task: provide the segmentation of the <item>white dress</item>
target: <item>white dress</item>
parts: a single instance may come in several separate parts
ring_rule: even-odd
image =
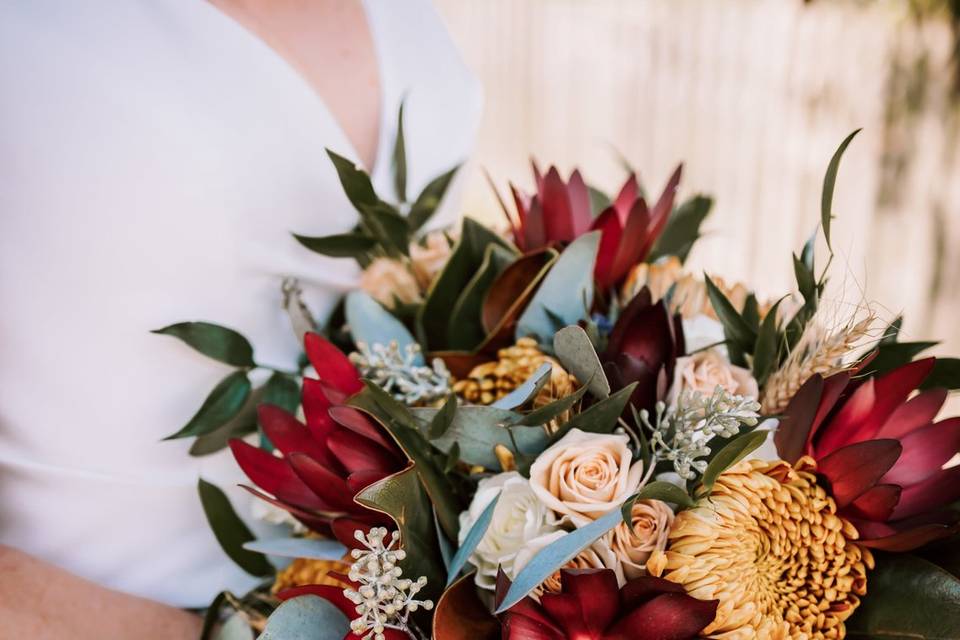
[[[171,337],[152,335],[149,330],[184,320],[207,320],[235,328],[252,340],[258,361],[280,367],[292,367],[299,349],[280,304],[283,276],[299,277],[308,304],[320,315],[329,311],[338,294],[354,284],[359,273],[351,261],[322,258],[299,246],[290,234],[322,235],[347,231],[356,221],[323,148],[356,158],[356,153],[322,101],[288,63],[254,35],[204,0],[32,0],[0,3],[0,540],[104,585],[180,606],[203,606],[223,587],[240,592],[256,583],[223,555],[207,526],[195,491],[198,473],[229,487],[242,478],[228,454],[199,459],[188,456],[189,441],[160,441],[182,426],[229,368],[200,356]],[[479,120],[480,88],[463,65],[436,13],[425,0],[367,0],[365,4],[380,67],[383,118],[373,181],[383,195],[392,197],[389,165],[398,105],[404,96],[410,191],[469,156]],[[250,506],[239,489],[231,493],[239,513],[250,514]],[[456,204],[449,197],[440,216],[452,221]]]

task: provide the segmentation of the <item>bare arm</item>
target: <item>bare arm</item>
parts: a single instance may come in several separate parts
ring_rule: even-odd
[[[0,545],[0,619],[9,636],[37,640],[101,640],[108,638],[119,640],[198,640],[202,623],[197,616],[168,606],[101,587],[11,548]]]

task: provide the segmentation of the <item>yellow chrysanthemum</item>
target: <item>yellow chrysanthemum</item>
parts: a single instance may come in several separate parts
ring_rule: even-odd
[[[330,573],[345,575],[349,573],[349,564],[341,561],[331,560],[322,560],[297,558],[289,566],[277,573],[271,592],[275,594],[287,589],[300,586],[315,584],[345,587],[349,585]]]
[[[715,621],[704,630],[706,636],[739,639],[842,639],[845,634],[844,620],[851,615],[866,592],[866,571],[874,566],[870,551],[852,542],[859,537],[851,523],[836,515],[836,503],[816,481],[814,460],[803,457],[794,468],[785,462],[744,461],[720,476],[711,496],[676,517],[666,553],[655,554],[647,563],[650,573],[684,585],[690,596],[705,600],[716,599],[720,602]]]

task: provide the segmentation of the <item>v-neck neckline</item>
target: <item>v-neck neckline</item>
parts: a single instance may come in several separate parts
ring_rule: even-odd
[[[330,149],[333,151],[351,158],[368,172],[371,177],[378,175],[385,161],[387,130],[391,121],[388,115],[393,99],[389,92],[391,84],[387,78],[387,57],[384,53],[382,40],[379,36],[378,27],[371,0],[361,0],[367,27],[373,47],[379,92],[377,142],[372,166],[366,167],[353,141],[323,95],[310,83],[301,70],[264,39],[235,18],[216,6],[209,0],[199,0],[209,12],[215,13],[214,19],[223,22],[226,28],[236,33],[239,39],[248,41],[251,47],[261,49],[266,56],[272,59],[275,66],[285,69],[285,73],[293,78],[300,87],[314,98],[320,108],[327,116],[345,145],[346,149]],[[190,3],[197,0],[185,0]]]

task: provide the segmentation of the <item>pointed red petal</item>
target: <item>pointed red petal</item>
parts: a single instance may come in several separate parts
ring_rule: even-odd
[[[615,280],[612,275],[612,269],[617,250],[621,241],[623,230],[616,212],[613,208],[608,208],[594,220],[592,228],[601,230],[601,237],[599,245],[597,258],[594,269],[594,277],[601,288],[609,288],[615,284]]]
[[[351,473],[346,480],[353,496],[369,486],[391,475],[391,473],[386,471],[366,470]]]
[[[318,334],[314,333],[307,333],[304,339],[304,346],[308,359],[316,371],[319,379],[339,391],[349,395],[359,392],[363,387],[359,374],[354,366],[345,355],[334,345]]]
[[[329,434],[334,428],[333,420],[328,416],[328,411],[332,405],[327,396],[325,387],[320,381],[312,378],[304,378],[302,383],[301,400],[307,426],[314,438],[324,444]]]
[[[889,440],[872,440],[843,447],[818,461],[818,471],[828,479],[838,508],[842,508],[849,504],[875,485],[894,464],[902,451],[899,441]]]
[[[895,410],[877,433],[876,438],[899,438],[913,431],[931,423],[939,412],[948,394],[947,389],[932,389],[920,393]]]
[[[819,374],[814,374],[800,388],[791,400],[784,412],[774,436],[774,440],[779,456],[784,460],[792,464],[805,454],[814,420],[819,409],[824,386],[824,379]]]
[[[344,479],[313,458],[301,453],[293,453],[288,458],[289,465],[300,479],[317,495],[334,510],[349,512],[357,510],[358,506],[354,503],[353,498],[355,494]]]
[[[327,448],[324,442],[313,438],[311,432],[291,414],[280,408],[273,405],[265,404],[258,407],[259,424],[270,441],[278,449],[286,456],[295,452],[305,453],[329,466],[339,469],[339,465]]]
[[[578,237],[590,230],[593,219],[589,194],[588,189],[579,171],[574,169],[568,182],[568,192],[571,208],[573,224],[574,237]]]
[[[546,226],[543,208],[538,198],[534,197],[531,201],[530,207],[528,211],[524,232],[525,237],[526,251],[530,251],[542,248],[551,244],[551,240],[548,236]]]
[[[682,164],[675,169],[658,201],[651,212],[649,225],[647,231],[645,240],[640,252],[640,260],[645,259],[665,227],[673,208],[674,200],[682,172]]]
[[[960,449],[960,418],[951,418],[919,429],[900,439],[904,451],[895,465],[884,477],[884,481],[906,486],[920,482],[940,472],[942,468]]]
[[[643,576],[629,581],[620,589],[621,608],[625,610],[633,609],[659,595],[666,593],[685,593],[684,587],[677,583],[661,578],[650,576]]]
[[[531,166],[535,181],[535,186],[538,193],[542,192],[544,188],[544,179],[541,170],[537,164],[535,159],[531,158]]]
[[[360,411],[351,407],[340,406],[331,408],[329,412],[330,417],[338,424],[352,431],[373,441],[385,449],[399,453],[396,443],[373,421]]]
[[[329,536],[332,532],[329,519],[325,516],[308,512],[293,505],[286,503],[264,493],[256,488],[245,485],[238,485],[242,488],[258,498],[270,504],[288,512],[308,528],[313,531]]]
[[[647,233],[650,221],[650,213],[644,200],[640,197],[631,209],[628,215],[617,251],[611,269],[611,277],[616,283],[629,272],[632,267],[642,261],[642,251],[647,238]]]
[[[899,519],[917,516],[944,506],[960,499],[960,465],[942,471],[919,483],[904,488],[899,502],[894,511],[893,518]]]
[[[960,528],[960,512],[949,510],[935,512],[916,517],[890,523],[870,522],[853,519],[852,523],[860,534],[859,544],[875,549],[896,552],[910,551],[927,544],[932,541],[949,537],[957,533]]]
[[[619,621],[603,636],[603,640],[684,640],[697,637],[700,632],[714,620],[719,601],[715,600],[707,601],[699,600],[685,594],[675,593],[667,593],[658,596],[640,606]]]
[[[558,241],[567,242],[575,239],[573,213],[567,189],[556,167],[551,166],[543,180],[543,187],[540,194],[547,239],[552,242]]]
[[[289,466],[286,461],[239,439],[231,439],[229,445],[238,464],[244,472],[257,486],[281,500],[309,510],[327,510],[328,506],[302,482]]]
[[[568,636],[550,622],[544,619],[534,619],[518,613],[514,613],[512,609],[502,616],[502,640],[568,640]]]
[[[614,572],[608,569],[575,571],[561,570],[562,594],[545,594],[541,596],[541,605],[566,633],[567,637],[599,638],[616,617],[619,606],[617,577]]]
[[[613,206],[622,225],[625,224],[630,211],[639,196],[640,190],[635,174],[631,172],[614,201]]]
[[[891,516],[901,494],[901,486],[893,484],[878,484],[863,493],[846,508],[850,516],[875,521],[885,521]]]
[[[349,430],[343,429],[333,433],[328,440],[328,445],[331,451],[349,473],[372,470],[379,471],[396,471],[401,466],[398,460],[389,452],[372,441]]]

